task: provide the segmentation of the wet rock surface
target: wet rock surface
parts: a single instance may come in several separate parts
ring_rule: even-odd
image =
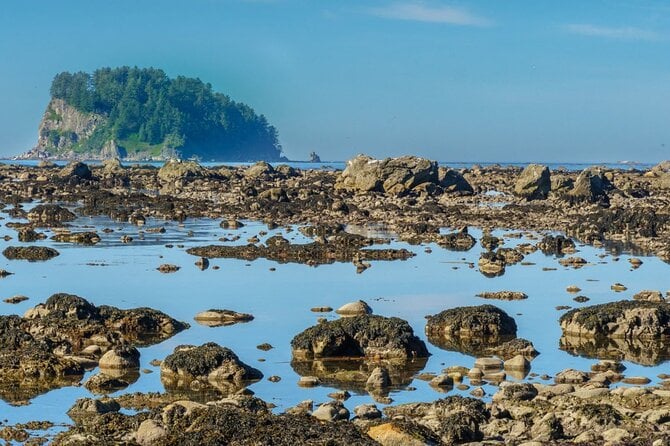
[[[41,246],[11,246],[4,249],[3,254],[8,260],[26,260],[31,262],[40,261],[47,261],[59,255],[59,252],[53,248]]]
[[[167,356],[161,365],[161,380],[167,389],[185,389],[197,391],[202,387],[210,386],[226,394],[232,393],[243,388],[250,383],[263,378],[263,374],[258,370],[242,362],[232,350],[214,343],[209,343],[199,346],[178,346],[173,353]]]
[[[416,336],[408,323],[401,319],[370,315],[361,315],[321,323],[304,331],[293,338],[291,344],[294,359],[305,360],[324,358],[370,358],[407,360],[413,358],[427,357],[429,354],[424,343]]]
[[[446,310],[432,316],[428,316],[425,330],[430,342],[444,349],[467,352],[476,355],[488,348],[497,346],[515,337],[517,328],[515,320],[502,310],[492,305],[480,305],[482,306],[460,307]]]
[[[0,398],[11,403],[18,403],[50,389],[78,383],[86,369],[96,366],[107,353],[114,352],[135,352],[130,354],[136,362],[140,354],[130,345],[148,345],[168,338],[187,327],[183,324],[158,311],[144,308],[129,310],[123,310],[106,306],[97,307],[80,297],[68,294],[55,294],[44,303],[28,310],[24,316],[0,316],[0,375],[4,379],[0,389]],[[136,363],[125,367],[138,367]]]
[[[591,169],[586,172],[552,172],[549,191],[541,174],[526,182],[520,168],[482,167],[456,170],[437,167],[418,159],[389,160],[371,179],[359,174],[285,168],[266,165],[207,168],[191,163],[162,170],[148,166],[90,166],[74,164],[65,168],[0,166],[0,193],[8,216],[26,221],[12,224],[21,243],[39,241],[46,235],[63,234],[62,242],[76,243],[80,233],[61,231],[76,216],[104,216],[141,226],[154,217],[179,222],[203,216],[225,222],[223,231],[236,231],[244,220],[265,220],[269,228],[298,224],[313,228],[303,233],[315,241],[298,245],[280,236],[240,247],[225,245],[196,248],[199,260],[220,257],[251,260],[259,258],[316,265],[338,261],[352,262],[365,270],[369,261],[409,258],[410,251],[378,249],[381,240],[349,234],[347,226],[380,224],[399,239],[414,244],[431,243],[430,249],[469,250],[477,243],[463,228],[469,225],[492,230],[500,228],[553,232],[533,246],[509,248],[508,240],[483,239],[485,269],[492,264],[494,276],[536,248],[550,256],[563,257],[591,257],[574,253],[581,244],[615,244],[670,260],[670,197],[665,183],[668,169],[641,171]],[[436,393],[471,377],[500,384],[499,390],[470,379],[473,395],[494,394],[493,401],[482,404],[459,398],[385,408],[385,417],[363,415],[353,422],[338,404],[320,401],[301,415],[271,415],[265,403],[236,396],[222,402],[221,397],[242,388],[235,379],[209,380],[209,375],[177,376],[167,395],[136,397],[142,412],[127,416],[110,400],[82,402],[72,414],[76,424],[55,441],[71,444],[113,443],[166,444],[262,444],[268,438],[276,444],[341,444],[409,443],[438,444],[484,441],[517,444],[525,442],[581,444],[668,442],[668,385],[647,385],[644,377],[626,376],[628,383],[645,387],[612,388],[621,371],[567,372],[533,384],[511,384],[504,380],[514,369],[525,368],[537,353],[529,340],[518,339],[509,322],[493,323],[491,314],[461,330],[440,329],[428,338],[440,347],[471,354],[496,363],[497,369],[430,370]],[[91,306],[63,298],[28,311],[25,316],[3,316],[0,320],[0,364],[5,372],[2,399],[18,404],[47,389],[76,383],[107,354],[132,360],[114,376],[97,371],[85,386],[100,395],[124,387],[136,380],[132,348],[165,339],[183,328],[150,309],[126,310]],[[388,405],[388,389],[410,388],[415,377],[425,366],[425,358],[406,353],[421,350],[401,324],[376,323],[331,325],[340,320],[323,323],[297,342],[316,359],[292,361],[293,370],[317,384],[368,392]],[[596,308],[586,307],[566,313],[561,348],[575,355],[655,364],[668,359],[666,304],[657,292],[646,292],[630,302],[655,306],[614,305]],[[532,193],[514,193],[517,185],[525,181]],[[308,414],[323,407],[324,418],[323,422]],[[534,297],[527,301],[500,305],[533,305]],[[41,200],[43,208],[28,206],[30,200]],[[631,289],[628,298],[640,289],[622,280]],[[313,305],[334,304],[319,297]],[[393,344],[397,338],[408,340],[407,344]],[[316,357],[330,350],[335,356]],[[183,370],[198,362],[187,360]],[[201,398],[209,386],[215,391]]]

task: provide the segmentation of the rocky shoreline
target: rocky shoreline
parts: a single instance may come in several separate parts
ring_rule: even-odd
[[[670,439],[670,375],[659,376],[660,384],[623,373],[622,359],[651,364],[666,360],[670,346],[670,305],[660,292],[647,291],[631,300],[581,307],[561,316],[561,348],[601,360],[585,371],[567,369],[534,383],[507,381],[508,377],[525,376],[538,353],[530,341],[518,337],[514,317],[493,305],[450,308],[427,317],[425,331],[431,345],[476,356],[473,367],[451,366],[434,375],[420,373],[431,350],[402,318],[375,315],[365,302],[355,302],[337,311],[342,317],[309,327],[293,337],[291,366],[301,377],[299,386],[326,384],[342,390],[318,406],[309,400],[276,415],[271,404],[254,397],[246,385],[267,378],[227,347],[213,343],[179,346],[159,364],[164,393],[81,399],[67,412],[75,423],[53,439],[54,444],[417,444],[666,444]],[[413,244],[434,243],[446,250],[468,251],[478,243],[484,249],[476,265],[484,276],[499,276],[537,249],[560,260],[564,268],[580,268],[587,262],[575,254],[575,241],[653,255],[670,262],[670,163],[663,163],[649,171],[589,169],[582,172],[551,172],[544,166],[532,165],[525,169],[499,168],[444,169],[431,161],[414,157],[378,160],[358,156],[341,172],[297,169],[260,162],[250,167],[205,168],[193,162],[170,162],[160,169],[149,166],[124,166],[114,160],[92,167],[76,161],[62,169],[47,162],[37,167],[0,166],[0,196],[4,212],[22,222],[11,224],[21,242],[30,243],[44,238],[44,227],[58,232],[51,238],[64,243],[96,244],[101,240],[96,231],[72,232],[68,226],[77,216],[104,216],[142,226],[152,217],[177,221],[203,217],[221,220],[221,228],[235,230],[246,220],[263,221],[269,228],[298,226],[309,242],[297,244],[277,234],[262,242],[253,236],[246,244],[218,244],[188,248],[198,268],[207,269],[211,258],[264,259],[313,265],[341,262],[352,263],[360,274],[371,266],[370,261],[407,260],[413,252],[387,247],[388,239],[348,232],[349,227],[380,224],[399,240]],[[83,384],[92,394],[105,395],[128,386],[139,377],[138,347],[162,341],[189,326],[153,309],[122,310],[93,304],[78,296],[59,293],[20,316],[0,316],[0,396],[17,405],[51,389],[78,384],[86,370],[100,369]],[[472,397],[451,396],[431,402],[391,405],[382,410],[371,404],[357,406],[351,414],[343,404],[349,390],[365,391],[385,405],[390,390],[408,387],[414,378],[426,380],[437,389],[467,388]],[[50,247],[9,245],[3,253],[9,260],[48,261],[59,254]],[[496,229],[561,233],[509,248],[490,232]],[[39,427],[0,425],[0,439],[40,443]],[[251,319],[252,315],[213,309],[205,315],[221,324]],[[522,300],[528,297],[519,291],[482,292],[485,299]],[[480,241],[468,233],[467,226],[484,228]],[[498,384],[495,394],[488,396],[482,386],[485,382]],[[22,205],[35,201],[42,203],[26,212]],[[164,264],[166,274],[180,266]],[[622,381],[634,387],[617,387]]]

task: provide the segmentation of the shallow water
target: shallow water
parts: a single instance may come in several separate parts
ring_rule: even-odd
[[[279,412],[306,399],[324,403],[335,387],[298,388],[298,375],[291,366],[290,342],[293,336],[315,323],[321,315],[310,311],[313,306],[338,306],[357,299],[367,300],[377,314],[407,319],[417,335],[426,341],[431,355],[422,371],[438,373],[449,365],[473,366],[474,357],[443,350],[427,342],[424,332],[425,316],[453,307],[488,303],[499,306],[516,319],[519,337],[530,339],[541,353],[532,363],[532,372],[552,375],[567,367],[586,370],[597,360],[575,356],[559,349],[560,330],[558,319],[562,312],[555,309],[556,305],[584,306],[632,297],[634,293],[644,289],[668,290],[670,265],[646,256],[640,269],[632,270],[625,254],[617,261],[603,250],[580,246],[578,255],[591,262],[581,269],[568,269],[538,251],[524,258],[535,265],[511,265],[503,276],[489,279],[467,264],[476,263],[482,248],[478,245],[467,252],[451,252],[434,245],[411,246],[393,241],[391,245],[406,247],[418,255],[406,261],[376,262],[361,275],[352,264],[338,263],[316,267],[259,260],[210,259],[210,269],[201,272],[193,263],[198,259],[185,253],[185,248],[218,242],[218,237],[240,234],[239,244],[267,227],[250,221],[239,231],[222,230],[214,220],[191,220],[181,227],[173,222],[149,220],[145,228],[165,226],[166,234],[145,233],[142,238],[137,227],[100,218],[79,218],[73,226],[96,228],[103,241],[97,245],[88,247],[46,240],[37,243],[55,247],[62,254],[50,261],[33,263],[0,259],[0,267],[16,274],[0,280],[3,299],[21,293],[31,299],[16,306],[0,302],[0,314],[20,314],[58,291],[80,295],[96,305],[106,304],[124,308],[146,306],[158,309],[179,320],[191,322],[191,328],[158,345],[141,349],[141,367],[153,370],[121,392],[162,391],[159,369],[149,364],[152,359],[163,359],[179,344],[200,344],[212,341],[231,348],[245,362],[261,370],[267,378],[250,386],[257,396],[276,405]],[[28,406],[13,407],[0,400],[0,418],[14,423],[32,420],[70,421],[65,413],[78,397],[92,396],[83,386],[57,389],[34,398]],[[193,321],[194,314],[211,308],[228,309],[255,315],[253,322],[214,328],[199,325]],[[445,396],[416,378],[409,384],[416,389],[391,392],[394,403],[433,400]],[[528,300],[509,302],[485,300],[474,296],[479,292],[500,290],[524,291],[529,296]],[[656,374],[670,372],[667,362],[648,367],[626,360],[627,375],[645,375],[656,381]],[[581,305],[571,300],[575,295],[564,291],[568,285],[578,285],[591,300]],[[351,410],[358,404],[373,402],[371,395],[355,392],[345,404]],[[295,242],[307,241],[299,232],[280,228],[267,234],[282,233]],[[178,273],[162,274],[155,269],[164,262],[182,266]],[[4,245],[17,245],[16,232],[2,225],[0,234],[15,237]],[[609,289],[614,282],[624,283],[629,289],[619,294]],[[511,247],[528,239],[509,237],[504,246]],[[122,233],[134,236],[134,243],[124,244],[119,241]],[[255,347],[268,341],[275,348],[264,353]],[[266,379],[274,374],[283,378],[276,384]],[[383,235],[383,228],[371,228],[375,236]],[[184,248],[166,248],[165,244],[184,244]],[[487,394],[495,393],[495,387],[486,385]],[[113,228],[114,233],[102,233],[102,228]],[[558,268],[554,271],[542,271],[543,267]],[[466,393],[453,389],[449,394]],[[510,235],[499,230],[495,235]],[[423,252],[429,246],[433,253]],[[471,231],[478,238],[482,233]]]

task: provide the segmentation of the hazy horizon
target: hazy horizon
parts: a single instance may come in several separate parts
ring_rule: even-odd
[[[347,0],[332,4],[302,0],[201,0],[185,3],[174,0],[134,2],[127,0],[107,3],[78,1],[46,2],[7,0],[0,22],[0,56],[4,60],[0,90],[5,105],[0,110],[0,157],[10,157],[35,146],[37,127],[49,98],[49,86],[54,75],[62,71],[90,71],[103,66],[151,66],[164,69],[169,76],[185,75],[199,78],[238,101],[248,103],[277,127],[285,155],[299,161],[315,150],[324,160],[346,160],[361,152],[378,157],[415,154],[442,161],[594,163],[623,161],[656,162],[670,157],[670,6],[660,0],[560,2],[520,0],[502,3],[491,0],[476,2]]]

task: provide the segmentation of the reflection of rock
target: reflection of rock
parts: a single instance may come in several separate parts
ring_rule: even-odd
[[[225,394],[230,394],[245,387],[251,382],[262,379],[263,375],[260,371],[247,365],[240,360],[234,352],[229,349],[213,343],[208,343],[201,346],[180,346],[161,363],[161,380],[166,389],[185,389],[197,391],[201,388],[211,387]]]
[[[427,357],[429,354],[423,341],[416,337],[410,325],[402,319],[370,315],[361,315],[321,323],[305,330],[293,338],[291,342],[294,360],[306,360],[318,358],[361,358],[396,359],[405,360],[417,357]]]
[[[366,390],[386,393],[390,390],[406,387],[412,382],[414,376],[424,368],[427,362],[427,358],[417,358],[409,361],[376,361],[357,359],[359,360],[318,360],[306,361],[292,360],[291,365],[295,372],[302,376],[313,376],[318,377],[322,384],[344,390],[358,391],[362,392]],[[390,384],[385,387],[366,386],[374,371],[381,366],[388,372]]]
[[[659,340],[634,338],[636,339],[606,338],[593,339],[594,338],[565,335],[560,338],[560,349],[564,350],[574,355],[600,359],[623,360],[632,362],[648,366],[653,366],[665,361],[670,360],[670,339]]]

